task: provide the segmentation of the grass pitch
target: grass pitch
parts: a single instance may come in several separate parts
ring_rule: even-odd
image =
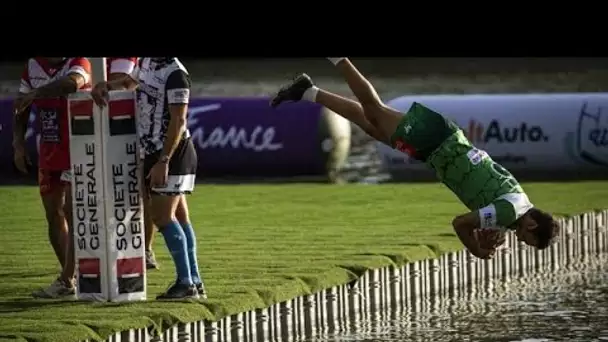
[[[267,306],[293,297],[350,281],[366,269],[432,257],[462,248],[449,224],[453,216],[467,209],[441,184],[361,185],[336,186],[307,184],[303,185],[199,185],[195,194],[190,197],[191,216],[198,235],[199,260],[210,297],[206,302],[184,303],[149,302],[125,304],[103,304],[34,300],[29,296],[32,290],[49,284],[58,273],[58,266],[48,241],[43,212],[36,187],[0,187],[0,194],[0,327],[0,340],[45,341],[67,342],[88,339],[101,339],[118,330],[151,326],[162,329],[176,323],[206,319],[214,320],[233,313]],[[540,207],[558,214],[577,213],[592,209],[608,207],[608,182],[583,182],[579,183],[534,183],[525,185],[531,200]],[[149,297],[153,298],[167,287],[174,278],[173,264],[158,233],[155,248],[162,269],[148,273]]]

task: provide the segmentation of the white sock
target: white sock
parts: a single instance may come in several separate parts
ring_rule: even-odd
[[[343,60],[347,58],[348,57],[327,57],[328,60],[335,65],[336,65]]]
[[[302,97],[302,99],[312,102],[314,102],[316,101],[316,97],[319,90],[319,88],[315,86],[311,86],[313,87],[307,89],[304,93]]]

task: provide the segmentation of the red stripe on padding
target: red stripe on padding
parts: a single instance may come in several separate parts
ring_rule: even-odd
[[[117,277],[122,277],[126,275],[144,275],[144,261],[142,257],[137,257],[135,258],[129,258],[117,259]]]
[[[135,117],[135,103],[134,99],[128,99],[126,100],[115,100],[109,102],[109,114],[110,118],[118,116],[128,116]]]

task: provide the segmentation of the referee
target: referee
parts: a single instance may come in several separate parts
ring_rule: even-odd
[[[176,57],[141,57],[131,74],[108,82],[102,82],[93,89],[92,96],[95,102],[101,106],[107,105],[108,89],[114,89],[121,86],[128,89],[137,84],[138,125],[137,130],[141,148],[145,153],[143,167],[145,177],[145,185],[151,195],[150,206],[154,222],[163,235],[175,264],[177,280],[165,293],[159,295],[156,299],[175,299],[206,298],[203,282],[199,272],[196,254],[196,238],[189,219],[187,202],[184,196],[193,192],[197,167],[197,155],[187,127],[187,117],[191,83],[187,71]],[[185,215],[180,215],[180,220],[176,220],[176,211],[180,203]]]

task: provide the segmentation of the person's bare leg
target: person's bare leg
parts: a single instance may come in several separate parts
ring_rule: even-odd
[[[383,134],[376,126],[377,123],[369,121],[365,115],[362,107],[360,103],[319,88],[313,87],[304,94],[304,98],[312,102],[318,103],[350,121],[358,126],[369,135],[379,141],[389,144],[390,137]]]
[[[146,269],[158,269],[159,265],[155,257],[153,250],[153,246],[156,228],[152,214],[151,203],[151,196],[147,187],[144,181],[143,166],[139,168],[141,173],[140,177],[141,181],[141,194],[143,210],[143,216],[145,244],[145,249]]]
[[[402,118],[401,113],[385,105],[380,98],[372,84],[365,78],[351,62],[348,58],[328,58],[336,67],[340,72],[351,90],[362,106],[364,115],[367,117],[368,121],[374,123],[375,126],[381,130],[384,135],[391,136],[395,131]]]
[[[144,215],[145,237],[145,245],[146,251],[152,251],[153,247],[155,230],[156,228],[151,214],[150,207],[150,197],[146,195],[143,199],[144,207]]]
[[[72,279],[64,279],[64,272],[70,271],[70,266],[66,263],[69,249],[70,243],[70,234],[66,220],[64,209],[64,187],[56,184],[54,180],[50,180],[44,187],[51,187],[41,195],[50,229],[49,233],[54,250],[62,268],[61,273],[58,278],[51,283],[48,287],[37,290],[31,294],[36,298],[57,298],[74,295],[75,289]]]
[[[73,283],[75,275],[75,262],[74,239],[74,235],[72,209],[72,204],[71,185],[66,183],[64,190],[64,199],[63,208],[65,219],[67,224],[68,232],[68,238],[66,244],[65,256],[65,260],[63,270],[61,276],[62,280],[68,284]]]
[[[67,226],[62,207],[62,194],[57,191],[43,194],[42,196],[42,200],[45,211],[48,227],[49,239],[58,260],[62,269],[64,268],[66,247],[68,236]]]

